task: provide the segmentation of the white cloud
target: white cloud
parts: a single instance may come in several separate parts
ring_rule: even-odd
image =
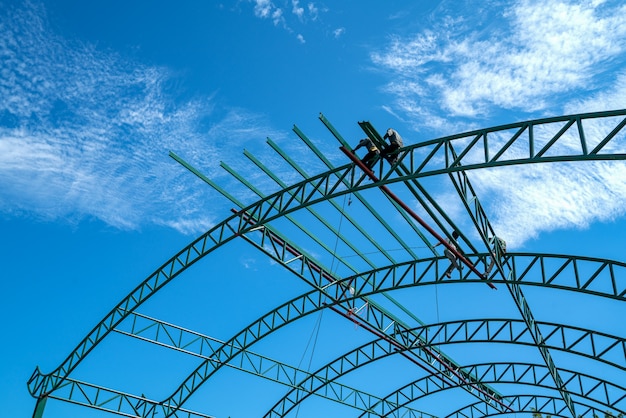
[[[294,15],[295,15],[300,19],[302,19],[304,14],[304,8],[299,5],[299,0],[292,0],[292,11]]]
[[[345,33],[345,28],[341,27],[342,28],[338,28],[333,31],[333,34],[335,38],[339,38],[341,36]]]
[[[264,19],[270,19],[275,27],[280,27],[286,30],[290,33],[293,33],[293,29],[288,25],[283,9],[277,6],[270,0],[248,0],[254,2],[254,12],[255,16]],[[297,15],[298,11],[297,5],[297,1],[294,1],[292,12]],[[298,36],[298,40],[302,41]]]
[[[278,8],[276,8],[272,13],[272,20],[275,26],[277,26],[282,23],[284,24],[283,12],[282,9]]]
[[[271,19],[274,25],[277,26],[279,25],[286,26],[286,23],[283,14],[283,10],[275,5],[271,0],[252,0],[254,3],[254,12],[255,16],[264,19]]]
[[[254,10],[255,16],[262,18],[269,18],[272,13],[272,11],[276,8],[270,0],[254,0],[255,5]]]
[[[389,90],[401,97],[437,98],[437,102],[431,104],[450,117],[487,115],[491,107],[535,112],[554,105],[556,98],[580,89],[588,91],[594,88],[599,76],[605,74],[601,67],[625,52],[626,44],[626,5],[611,6],[591,3],[571,4],[560,0],[538,1],[525,0],[518,3],[500,18],[492,14],[489,19],[505,19],[509,26],[498,26],[486,34],[482,32],[426,31],[408,39],[395,38],[385,52],[372,53],[372,60],[396,73],[399,79],[389,84]],[[414,83],[421,86],[424,91],[403,90],[401,86]]]
[[[32,6],[27,10],[14,9],[11,22],[5,21],[0,29],[0,96],[6,98],[0,104],[0,214],[28,213],[42,219],[75,221],[92,217],[118,228],[134,229],[151,224],[165,225],[186,233],[196,233],[207,229],[216,213],[205,212],[206,203],[215,192],[169,158],[168,151],[172,150],[195,165],[210,177],[217,174],[219,159],[239,151],[223,141],[226,131],[233,142],[262,138],[269,132],[258,117],[233,108],[221,121],[215,114],[212,97],[179,102],[169,94],[165,86],[172,77],[165,68],[143,66],[97,49],[60,38],[49,29],[43,10]],[[206,132],[207,119],[216,120]]]
[[[314,3],[310,2],[311,3],[308,3],[307,7],[311,20],[316,21],[319,15],[319,9]]]
[[[300,0],[291,0],[291,14],[285,12],[288,7],[288,2],[284,1],[285,10],[275,4],[270,0],[247,0],[254,4],[254,15],[261,19],[271,19],[274,25],[282,28],[291,34],[295,34],[297,40],[302,43],[305,43],[304,36],[295,29],[297,26],[317,21],[320,13],[320,8],[312,2],[307,3],[306,8],[301,5]],[[328,12],[328,8],[322,8],[321,12]],[[335,37],[340,34],[335,31]]]
[[[505,238],[512,248],[518,247],[526,241],[537,237],[541,231],[570,228],[588,228],[592,222],[613,220],[625,214],[626,200],[626,168],[621,164],[610,162],[590,162],[581,164],[544,164],[528,166],[522,170],[515,168],[505,168],[494,170],[478,170],[470,174],[473,184],[476,188],[482,202],[488,201],[487,211],[491,214],[490,220],[496,231]]]
[[[564,106],[564,113],[568,114],[601,111],[611,109],[621,109],[626,107],[626,71],[622,71],[616,72],[614,81],[608,85],[606,89],[602,90],[590,95],[585,95],[583,100],[578,98],[571,101]]]

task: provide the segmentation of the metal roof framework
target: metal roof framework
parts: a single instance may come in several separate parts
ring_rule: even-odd
[[[59,367],[47,375],[36,369],[28,383],[31,394],[38,399],[34,417],[42,416],[47,399],[60,400],[124,416],[165,416],[208,417],[213,415],[186,409],[185,404],[201,386],[225,366],[286,386],[288,392],[264,413],[268,417],[287,416],[312,395],[341,404],[355,411],[353,416],[442,416],[439,412],[418,409],[419,400],[453,388],[463,390],[475,401],[455,411],[446,411],[447,416],[497,415],[529,411],[567,417],[607,415],[616,416],[626,413],[626,341],[621,329],[617,335],[538,320],[522,288],[567,290],[623,304],[626,294],[625,262],[555,254],[505,253],[487,279],[478,272],[491,261],[493,239],[497,235],[468,177],[472,170],[531,164],[615,160],[626,160],[624,149],[626,109],[528,121],[469,132],[406,146],[392,165],[380,159],[370,171],[351,155],[349,144],[322,114],[319,118],[353,163],[335,166],[297,126],[294,132],[327,170],[312,176],[272,140],[266,142],[303,180],[290,185],[247,150],[243,154],[280,189],[269,194],[224,163],[222,167],[258,199],[251,203],[244,203],[172,152],[170,156],[228,199],[235,206],[230,215],[172,257],[124,298],[79,344]],[[240,237],[313,289],[277,307],[223,341],[138,313],[136,309],[200,259]],[[198,358],[200,363],[167,398],[156,400],[76,380],[71,375],[92,350],[111,334],[128,336]],[[370,332],[371,340],[330,360],[313,373],[253,352],[251,346],[286,325],[319,311],[331,311]],[[393,295],[399,290],[443,283],[507,288],[519,316],[515,318],[482,318],[427,324]],[[400,358],[422,370],[424,375],[387,393],[373,393],[339,382],[346,374],[387,357]],[[518,361],[466,364],[443,352],[447,343],[468,344],[479,341],[532,347],[540,356],[535,363]],[[460,220],[445,211],[424,184],[443,175],[447,176],[465,209],[465,222],[474,225],[474,231],[463,233]],[[554,351],[588,358],[610,367],[613,380],[560,366],[555,360]],[[434,249],[440,244],[452,251],[468,267],[447,278],[441,274],[449,262]],[[359,122],[362,131],[382,148],[383,139],[370,122]],[[444,240],[455,230],[460,232],[459,245],[470,250],[460,253]],[[367,220],[345,209],[346,196],[356,200]],[[515,393],[520,384],[548,389],[549,393]],[[336,224],[336,213],[351,226],[350,234]],[[416,240],[431,253],[429,257],[415,250]],[[338,245],[351,256],[337,257]],[[506,382],[514,383],[514,390],[504,392]],[[394,209],[395,220],[390,222],[389,209]],[[368,222],[376,222],[376,235]]]

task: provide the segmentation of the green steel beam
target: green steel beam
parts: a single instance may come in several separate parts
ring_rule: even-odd
[[[483,319],[452,321],[429,325],[414,330],[422,339],[422,343],[427,346],[431,346],[464,343],[510,343],[533,347],[535,343],[523,320],[511,319],[499,319]],[[573,326],[539,321],[538,325],[544,330],[546,335],[544,343],[548,348],[586,357],[610,366],[620,371],[626,371],[626,340],[621,337]],[[406,335],[407,339],[413,338],[413,335]],[[594,346],[582,346],[585,344],[594,344]]]
[[[42,418],[48,398],[49,397],[38,398],[33,416],[33,418]]]
[[[533,120],[500,125],[488,128],[475,130],[426,141],[419,145],[431,145],[461,139],[466,139],[472,137],[483,137],[485,149],[489,150],[487,135],[489,134],[513,130],[532,130],[538,126],[553,124],[563,123],[571,126],[571,121],[576,121],[581,144],[581,151],[585,155],[596,155],[623,129],[626,124],[626,119],[622,119],[598,144],[591,153],[584,152],[588,147],[583,147],[582,144],[586,144],[586,138],[579,133],[584,131],[581,124],[577,121],[600,119],[617,118],[626,116],[626,109],[620,109],[616,110],[585,113],[544,118]],[[529,157],[532,158],[538,156],[534,151],[535,138],[531,135],[529,145]],[[487,152],[487,161],[491,161],[497,159],[496,157],[489,158],[489,152]],[[521,134],[517,132],[517,137]]]
[[[183,159],[174,153],[170,151],[169,156],[195,175],[231,201],[233,203],[240,207],[244,207],[244,204],[239,201],[216,183],[207,177],[194,167]]]
[[[549,286],[565,290],[572,290],[626,302],[626,263],[617,261],[588,257],[551,254],[519,253],[510,252],[504,257],[513,266],[511,280],[522,285]],[[356,294],[369,293],[371,289],[396,289],[423,284],[447,283],[452,279],[441,280],[437,270],[437,263],[443,259],[438,257],[409,261],[358,274],[345,279],[354,287]],[[469,274],[454,282],[477,283],[484,283],[483,279],[470,279]],[[485,253],[464,255],[472,261],[485,258]],[[493,283],[506,283],[501,279],[493,279]]]
[[[310,207],[305,208],[317,219],[346,245],[367,264],[371,267],[375,267],[374,263],[363,254],[361,254],[358,248],[349,240],[339,232],[340,231],[333,226],[316,211]],[[289,187],[266,166],[250,153],[244,150],[244,155],[248,158],[259,168],[283,189]],[[328,199],[332,206],[358,230],[365,235],[366,231],[333,199]],[[390,262],[394,261],[385,251],[384,253]],[[334,257],[336,257],[333,251],[328,251]],[[296,165],[292,166],[297,169],[300,168]],[[305,174],[304,179],[309,178]],[[296,164],[292,160],[291,164]],[[373,238],[369,238],[374,242]],[[270,142],[269,137],[267,142]]]
[[[623,130],[626,123],[626,119],[622,119],[626,114],[626,109],[613,111],[590,113],[541,119],[493,127],[440,138],[423,142],[407,148],[408,154],[404,159],[408,160],[414,176],[423,171],[432,173],[438,170],[424,170],[428,163],[435,162],[435,156],[440,157],[435,152],[425,160],[420,156],[414,156],[414,151],[422,148],[439,147],[438,151],[449,147],[440,147],[444,144],[459,142],[463,144],[472,138],[477,139],[482,138],[482,144],[484,151],[484,156],[482,160],[464,162],[465,156],[470,161],[470,152],[479,141],[472,141],[467,145],[462,145],[457,159],[447,153],[443,154],[444,170],[460,164],[463,170],[469,170],[489,166],[493,167],[529,163],[594,160],[620,160],[625,158],[623,154],[600,154],[607,144],[613,140],[619,134],[624,134]],[[619,123],[611,124],[613,128],[610,133],[599,139],[599,143],[592,151],[588,152],[587,138],[585,134],[583,122],[600,119],[608,123],[611,118],[620,118]],[[581,147],[577,150],[572,150],[570,154],[564,155],[546,156],[547,151],[554,147],[566,132],[578,137]],[[557,134],[553,135],[539,152],[535,152],[535,145],[536,141],[535,128],[546,125],[556,125],[562,123],[565,130],[561,128]],[[527,140],[529,149],[528,158],[516,158],[508,159],[504,158],[505,152],[513,143],[518,144]],[[511,130],[516,130],[509,141],[494,150],[490,150],[488,135],[497,133],[502,135]],[[576,130],[571,128],[576,121]]]
[[[411,179],[403,183],[441,230],[449,237],[449,230],[456,230],[459,234],[460,238],[470,250],[470,252],[479,252],[478,250],[462,231],[462,229],[457,227],[453,221],[439,205],[421,185],[416,179]],[[384,140],[369,122],[359,122],[359,125],[366,134],[369,137],[382,148],[384,144]],[[395,172],[399,175],[406,175],[411,172],[405,166],[403,162],[403,155],[399,155],[399,160],[387,174],[388,176]],[[447,228],[439,219],[440,215],[448,225]],[[429,205],[433,207],[435,211],[431,210]],[[432,253],[437,254],[434,248]],[[381,160],[381,165],[384,164]]]

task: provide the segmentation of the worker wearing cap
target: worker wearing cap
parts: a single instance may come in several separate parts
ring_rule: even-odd
[[[364,146],[369,152],[362,158],[361,162],[369,168],[371,168],[374,163],[376,159],[380,154],[379,150],[370,138],[365,138],[360,140],[359,144],[354,148],[353,152]]]

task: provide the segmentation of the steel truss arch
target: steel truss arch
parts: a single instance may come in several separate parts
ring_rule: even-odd
[[[539,386],[551,374],[545,365],[533,364],[499,363],[486,363],[474,365],[461,366],[456,370],[444,370],[424,377],[384,397],[384,402],[374,405],[360,416],[385,416],[397,410],[398,407],[405,406],[417,399],[414,394],[428,395],[438,391],[456,387],[472,386],[457,371],[462,370],[467,374],[475,376],[482,384],[502,383],[504,378],[514,379],[522,377],[533,378],[535,382],[522,382]],[[294,387],[266,413],[265,417],[283,417],[302,401],[318,390],[322,390],[327,383],[370,363],[405,350],[413,350],[417,345],[401,348],[394,346],[388,347],[385,339],[379,339],[365,344],[325,365]],[[579,392],[567,391],[614,409],[618,403],[623,402],[626,396],[626,388],[622,387],[592,376],[565,369],[559,369],[569,377],[565,379],[565,384],[576,384]],[[417,330],[418,334],[430,328],[437,330],[452,324],[452,332],[432,333],[437,338],[444,336],[450,338],[443,341],[429,342],[419,347],[459,343],[494,342],[533,345],[530,341],[524,342],[515,337],[516,332],[508,333],[508,338],[496,339],[475,338],[471,333],[456,332],[464,327],[468,321],[458,321],[454,323],[447,323],[421,327]],[[502,324],[517,324],[520,330],[525,327],[523,321],[501,320],[480,320],[480,326],[470,328],[478,332],[484,328],[495,328],[497,336],[505,328]],[[588,353],[577,351],[571,347],[552,345],[546,340],[546,347],[588,357]],[[589,393],[599,387],[603,388],[607,398],[599,400],[589,397]],[[593,390],[585,392],[582,380],[591,381]],[[603,338],[610,338],[616,343],[620,342],[624,345],[624,339],[614,336],[603,335]],[[565,331],[571,327],[555,324],[549,324]],[[610,364],[626,372],[626,360],[623,365]],[[610,388],[617,399],[610,400],[608,393]],[[494,406],[500,413],[507,412]],[[508,405],[503,405],[506,411]],[[495,326],[489,325],[493,321]],[[493,402],[483,402],[489,404]]]
[[[626,154],[611,154],[605,151],[613,140],[623,134],[622,130],[626,124],[626,119],[621,119],[607,135],[599,139],[598,145],[590,146],[584,133],[583,124],[588,120],[598,120],[622,118],[626,115],[626,109],[612,112],[600,112],[552,118],[502,126],[427,142],[408,147],[402,157],[406,161],[410,160],[411,174],[403,177],[384,177],[379,183],[385,184],[463,170],[543,162],[569,161],[626,160]],[[109,312],[54,371],[43,375],[38,367],[28,381],[29,392],[37,398],[44,398],[58,388],[83,359],[118,325],[138,307],[185,270],[217,248],[240,236],[248,235],[251,230],[298,210],[335,197],[377,186],[365,183],[362,175],[352,165],[345,165],[310,178],[263,198],[223,221],[199,237],[180,251],[142,282]],[[602,293],[588,286],[607,269],[614,299],[623,300],[626,293],[614,276],[613,267],[624,267],[616,262],[610,262],[579,286],[582,291],[594,294]],[[538,151],[534,151],[533,126],[563,123],[563,127]],[[566,135],[574,135],[578,133],[582,152],[551,155],[552,147]],[[505,153],[527,132],[530,136],[528,158],[504,160]],[[515,134],[490,156],[488,134],[514,130]],[[428,159],[431,163],[443,155],[445,163],[437,167],[433,164],[418,164],[414,161],[419,149],[427,149],[432,146]],[[457,157],[450,159],[446,151],[447,145],[456,140],[464,141],[468,138],[473,138],[468,146],[459,152]],[[485,158],[483,162],[466,164],[465,160],[481,143],[485,149]],[[557,283],[548,274],[542,278],[542,285]],[[485,255],[475,255],[475,260],[484,260]],[[315,273],[327,280],[325,274]],[[250,218],[255,219],[255,224],[250,224]],[[473,281],[466,277],[464,281]]]
[[[369,411],[377,416],[388,411],[398,412],[399,407],[403,412],[402,416],[421,416],[429,414],[408,408],[398,399],[410,399],[405,393],[413,388],[401,388],[394,394],[381,398],[344,386],[325,377],[317,376],[301,370],[294,370],[289,366],[244,350],[239,359],[228,365],[264,377],[262,370],[273,371],[270,378],[289,387],[295,388],[308,394],[314,394],[352,407],[365,412]],[[116,332],[203,358],[208,358],[209,354],[208,349],[221,342],[206,336],[133,312],[126,325],[116,328]],[[427,345],[431,346],[462,342],[451,336],[466,335],[475,336],[477,330],[486,330],[486,337],[472,337],[474,342],[501,342],[505,341],[492,338],[490,334],[508,335],[510,340],[514,343],[530,345],[530,341],[522,342],[518,337],[523,325],[521,321],[503,320],[476,320],[474,325],[464,321],[430,325],[425,335],[448,336],[445,341],[426,341]],[[552,336],[548,342],[548,347],[607,362],[592,353],[585,352],[580,348],[577,352],[573,347],[600,347],[594,340],[603,339],[607,346],[619,345],[619,338],[605,334],[592,332],[579,328],[556,324],[541,324],[553,330],[550,335],[570,336],[567,342],[564,337],[559,345]],[[501,364],[492,365],[482,364],[463,367],[468,373],[476,375],[482,381],[482,376],[488,373],[527,377],[532,376],[538,380],[546,379],[537,377],[537,373],[528,374],[528,370],[520,370],[514,365],[507,369]],[[81,389],[73,391],[75,397],[86,398],[81,403],[88,406],[104,408],[95,401],[103,396],[94,391],[94,387],[83,383]],[[107,403],[114,403],[120,411],[131,406],[136,412],[140,407],[144,411],[151,405],[156,406],[157,402],[143,399],[143,404],[138,402],[139,398],[135,397],[125,402],[111,402],[109,395]],[[60,388],[61,394],[55,392],[53,398],[63,400],[63,391],[82,384],[69,379]],[[610,407],[620,401],[624,397],[611,401],[607,390],[598,390],[607,397],[603,405]],[[599,380],[588,392],[597,391],[599,386],[604,387],[612,384]],[[181,410],[175,416],[204,416],[199,414]],[[579,378],[574,382],[579,388],[578,394],[584,392],[583,383]],[[569,384],[576,378],[572,373],[565,383]],[[314,383],[320,383],[320,387],[315,390],[310,387]],[[343,364],[349,364],[350,353],[348,353]],[[620,367],[626,372],[626,363]],[[545,366],[533,365],[533,369],[537,367],[545,368]],[[397,353],[396,347],[389,354]],[[109,411],[117,412],[113,407]]]
[[[562,398],[556,396],[536,395],[510,395],[505,398],[510,406],[511,405],[514,412],[541,413],[554,417],[571,418],[568,408]],[[503,415],[489,405],[476,402],[458,410],[446,416],[445,418],[473,418],[497,416]],[[613,415],[611,411],[601,410],[595,406],[580,402],[574,400],[574,404],[581,408],[577,408],[578,413],[577,417],[586,418],[591,418],[623,417],[623,414]]]
[[[479,376],[481,381],[488,383],[512,383],[530,385],[555,390],[554,386],[545,383],[550,377],[550,372],[545,365],[532,363],[484,363],[464,366],[466,370]],[[569,395],[575,395],[583,399],[610,409],[619,413],[626,413],[626,388],[587,374],[565,369],[558,369],[565,378],[565,387],[575,385],[575,390],[568,389]],[[434,376],[426,376],[404,386],[384,397],[392,405],[398,405],[394,408],[405,406],[418,399],[443,390],[452,389],[443,387]],[[387,416],[400,417],[398,409],[385,410],[382,404],[374,406],[371,411],[366,411],[358,418]],[[429,380],[433,380],[430,385],[424,383]],[[436,391],[430,391],[429,387],[434,387]],[[592,397],[593,393],[597,397]]]

